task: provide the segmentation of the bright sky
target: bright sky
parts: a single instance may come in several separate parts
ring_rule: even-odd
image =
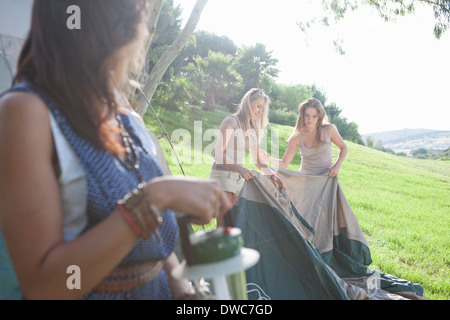
[[[327,94],[328,103],[333,102],[344,111],[340,114],[358,125],[360,134],[371,133],[408,128],[419,128],[443,130],[450,130],[450,30],[439,41],[433,37],[434,17],[431,7],[419,7],[413,16],[399,17],[396,22],[384,23],[377,14],[368,8],[360,9],[334,28],[314,27],[310,32],[307,45],[306,38],[295,22],[316,16],[319,1],[303,0],[209,0],[202,14],[197,30],[204,30],[229,37],[237,45],[253,45],[258,42],[263,43],[279,61],[277,67],[282,71],[276,82],[290,84],[315,84]],[[196,0],[174,0],[175,5],[181,4],[185,23],[188,18]],[[341,32],[346,56],[341,56],[334,50],[333,41]]]

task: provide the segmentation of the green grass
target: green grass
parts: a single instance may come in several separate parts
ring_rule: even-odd
[[[339,181],[368,241],[373,261],[371,268],[404,279],[419,283],[423,286],[425,298],[435,300],[450,300],[450,162],[417,159],[396,156],[346,141],[349,151],[339,173]],[[180,157],[184,160],[182,166],[186,175],[208,179],[212,161],[211,155],[203,152],[209,146],[214,145],[214,141],[203,141],[195,151],[193,147],[194,133],[194,121],[201,121],[202,133],[199,137],[208,129],[217,129],[227,112],[203,112],[192,108],[191,112],[175,112],[156,110],[170,138],[175,129],[184,128],[191,134],[192,144],[179,148],[182,143],[179,139],[173,143],[180,152]],[[286,141],[292,131],[292,127],[270,124],[267,136],[263,139],[262,146],[268,145],[267,150],[271,153],[271,137],[276,134],[280,139],[280,158],[286,147]],[[173,175],[182,175],[181,170],[166,139],[161,139],[160,142]],[[153,114],[149,111],[145,121],[154,134],[158,136],[163,132]],[[298,153],[288,168],[292,170],[299,170],[300,157]],[[215,228],[214,221],[205,228]],[[255,168],[247,159],[248,168]],[[335,147],[333,153],[336,159],[338,151]],[[187,151],[184,156],[182,150]]]

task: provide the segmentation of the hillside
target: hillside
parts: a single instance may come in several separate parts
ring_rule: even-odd
[[[339,181],[368,241],[373,261],[370,268],[421,284],[424,289],[426,299],[450,300],[450,265],[448,259],[450,255],[450,162],[444,161],[423,160],[406,157],[400,157],[353,143],[347,142],[349,151],[339,173]],[[214,140],[208,140],[205,134],[208,129],[217,128],[226,114],[222,112],[170,112],[158,110],[158,113],[183,162],[182,166],[187,176],[208,178],[212,161],[208,151]],[[279,136],[280,146],[280,156],[284,153],[287,138],[292,131],[291,127],[270,124],[269,129],[269,138],[264,140],[262,144],[272,141],[271,135]],[[161,138],[161,144],[173,175],[182,174],[166,140]],[[196,123],[196,129],[200,131],[204,140],[201,146],[202,150],[194,150],[194,121],[202,121]],[[161,135],[161,129],[152,115],[144,119],[156,136]],[[181,126],[192,136],[191,144],[172,133]],[[289,168],[293,170],[299,170],[300,156],[297,154]],[[338,150],[334,147],[334,160]],[[250,168],[255,167],[250,164],[246,165]],[[271,149],[269,143],[267,150]]]
[[[450,147],[450,131],[442,131],[426,129],[405,129],[401,130],[389,131],[361,135],[365,142],[367,136],[371,136],[374,140],[374,145],[381,143],[384,147],[389,148],[397,152],[404,152],[408,154],[411,151],[420,148],[424,148],[428,150],[436,150],[441,151]]]

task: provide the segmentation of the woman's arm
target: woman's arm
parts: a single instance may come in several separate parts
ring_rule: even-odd
[[[42,101],[33,95],[25,93],[11,93],[0,99],[0,201],[0,223],[5,241],[25,299],[78,299],[91,290],[107,275],[115,268],[135,244],[138,238],[131,227],[118,210],[113,211],[110,216],[72,241],[63,242],[63,224],[58,182],[52,160],[55,155],[47,108]],[[152,202],[162,211],[169,208],[192,215],[198,219],[194,222],[205,224],[210,221],[217,205],[220,201],[219,214],[223,214],[231,207],[229,201],[216,182],[162,177],[150,181],[147,186]],[[81,289],[69,290],[65,284],[70,275],[66,273],[70,265],[80,266],[81,278]]]
[[[278,184],[284,189],[286,190],[286,187],[282,180],[279,177],[276,172],[267,165],[262,158],[260,151],[259,144],[257,143],[251,148],[252,152],[252,157],[255,165],[265,174],[271,176],[271,179]]]
[[[328,127],[327,125],[327,133],[331,141],[340,149],[338,157],[334,165],[330,168],[330,173],[328,174],[332,177],[334,177],[338,175],[340,167],[344,160],[347,154],[348,150],[347,146],[341,136],[337,128],[333,125],[329,125]]]
[[[120,216],[116,214],[109,219],[110,235],[114,233],[124,241],[118,243],[117,252],[105,257],[102,246],[113,243],[107,239],[95,239],[96,232],[88,232],[84,238],[68,243],[63,243],[63,234],[62,209],[60,203],[58,182],[52,163],[55,154],[47,107],[37,98],[30,94],[20,93],[11,93],[4,97],[0,104],[0,174],[0,223],[6,244],[24,295],[25,299],[59,299],[78,298],[90,289],[120,261],[115,255],[129,250],[137,239],[124,224],[115,223],[111,220],[120,221]],[[71,291],[66,288],[67,266],[77,264],[81,269],[81,279],[82,289]],[[87,264],[81,257],[85,255],[82,247],[91,249],[93,256],[90,260],[99,259],[98,263]],[[113,227],[123,225],[119,230]]]
[[[260,148],[258,143],[255,143],[251,148],[251,153],[253,161],[253,162],[257,168],[267,175],[271,175],[275,173],[267,164],[263,159],[261,155]]]
[[[264,160],[272,164],[276,167],[283,169],[286,169],[292,161],[295,156],[298,146],[299,148],[299,143],[297,138],[296,136],[289,139],[287,147],[282,159],[276,159],[270,156],[267,152],[263,151],[262,150],[263,158]]]

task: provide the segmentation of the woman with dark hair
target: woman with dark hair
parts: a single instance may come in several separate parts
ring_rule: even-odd
[[[149,0],[114,0],[102,1],[80,0],[40,0],[33,3],[31,28],[21,53],[13,86],[0,97],[0,257],[9,257],[0,259],[0,296],[29,299],[176,299],[192,295],[192,289],[187,282],[173,279],[170,271],[179,262],[173,251],[178,233],[174,210],[191,216],[191,223],[205,224],[229,210],[230,202],[218,183],[208,180],[163,176],[141,118],[124,102],[120,93],[129,72],[136,71],[147,34],[146,21],[149,10]],[[81,29],[69,29],[66,24],[68,18],[67,7],[77,5],[81,14]]]
[[[247,281],[259,285],[270,298],[275,299],[396,299],[421,299],[423,288],[418,284],[386,274],[377,272],[368,268],[372,261],[370,248],[357,219],[338,181],[339,170],[348,152],[348,147],[335,126],[329,123],[325,110],[321,102],[314,98],[308,98],[299,105],[297,121],[281,160],[274,158],[262,151],[263,160],[279,168],[277,173],[286,185],[286,195],[279,195],[276,189],[273,198],[284,199],[273,204],[261,197],[253,196],[259,193],[266,193],[268,189],[261,182],[259,186],[243,190],[240,200],[244,205],[235,211],[236,226],[242,229],[246,246],[260,251],[260,261],[257,268],[253,268],[247,272]],[[300,150],[301,160],[299,172],[286,169],[292,161],[298,149]],[[333,164],[333,143],[340,150]],[[278,274],[275,285],[273,278],[274,269]],[[270,217],[265,224],[259,222]],[[270,246],[263,245],[270,242]]]
[[[335,126],[329,123],[325,110],[322,104],[318,99],[310,98],[302,102],[299,106],[299,114],[293,132],[288,140],[288,144],[285,153],[281,159],[276,159],[272,157],[266,152],[262,151],[263,158],[267,163],[271,163],[276,167],[284,169],[287,168],[295,156],[297,149],[299,149],[302,157],[300,173],[318,175],[329,174],[332,178],[337,176],[341,165],[347,154],[348,150],[346,145]],[[331,143],[334,143],[340,150],[339,155],[335,163],[333,164]]]

